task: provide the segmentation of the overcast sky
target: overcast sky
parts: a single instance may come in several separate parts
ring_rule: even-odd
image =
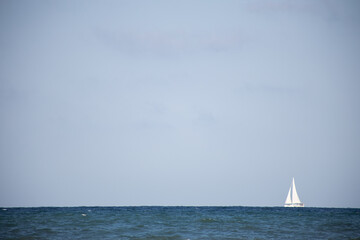
[[[85,1],[2,1],[0,8],[0,206],[7,207],[13,206],[146,205],[214,205],[283,206],[293,176],[296,181],[299,196],[306,206],[345,207],[360,207],[360,1],[354,1]]]

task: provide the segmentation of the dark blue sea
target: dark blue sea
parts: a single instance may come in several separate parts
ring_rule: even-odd
[[[318,208],[251,207],[42,207],[40,208],[14,208],[0,209],[0,239],[131,239],[192,239],[316,239],[360,239],[360,209]]]

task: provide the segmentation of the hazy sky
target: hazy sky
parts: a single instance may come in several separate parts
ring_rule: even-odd
[[[300,199],[308,206],[343,207],[360,207],[360,1],[98,1],[2,1],[0,8],[0,206],[159,205],[220,205],[283,206],[292,178],[295,178]]]

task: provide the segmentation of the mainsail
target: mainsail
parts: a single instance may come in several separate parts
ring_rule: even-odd
[[[294,178],[292,179],[292,183],[289,190],[285,203],[284,207],[303,207],[304,205],[300,200],[296,190]]]
[[[292,203],[301,203],[300,199],[299,198],[296,190],[294,178],[293,177],[292,186]]]

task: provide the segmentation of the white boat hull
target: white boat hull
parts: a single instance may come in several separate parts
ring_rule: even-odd
[[[302,203],[298,203],[300,204],[285,204],[284,207],[304,207],[304,204]]]

